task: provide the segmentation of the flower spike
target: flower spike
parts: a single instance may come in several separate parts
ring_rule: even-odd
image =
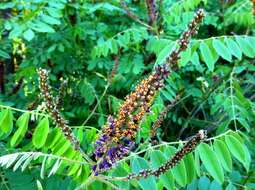
[[[66,120],[61,116],[59,110],[57,109],[57,105],[50,91],[50,87],[48,83],[48,71],[44,69],[39,68],[38,70],[39,78],[39,86],[41,91],[42,97],[43,97],[46,104],[47,109],[52,118],[57,125],[62,131],[63,133],[69,141],[70,140],[74,145],[74,147],[77,151],[80,147],[79,142],[75,137],[72,132],[72,131],[67,124]]]
[[[178,60],[181,52],[182,52],[186,49],[190,39],[190,37],[196,33],[198,25],[202,20],[204,16],[203,10],[198,10],[194,18],[188,27],[188,31],[184,32],[179,41],[179,48],[173,51],[168,58],[166,63],[159,65],[155,66],[155,71],[146,78],[139,83],[133,92],[126,97],[124,102],[121,106],[117,115],[116,120],[110,117],[107,124],[103,128],[102,133],[99,137],[95,144],[95,150],[94,154],[97,161],[97,163],[93,168],[96,174],[97,174],[105,169],[110,169],[117,160],[119,160],[128,154],[132,147],[134,143],[137,132],[139,129],[139,125],[145,114],[149,112],[150,108],[157,93],[164,85],[164,81],[170,74],[170,64],[175,64]]]
[[[172,51],[172,52],[167,59],[167,63],[172,65],[176,65],[180,57],[180,54],[187,49],[188,45],[190,41],[190,38],[197,33],[199,25],[202,21],[205,15],[203,9],[199,9],[195,14],[193,19],[189,25],[188,24],[188,29],[183,33],[181,37],[178,41],[178,43],[179,47]]]
[[[206,131],[202,130],[200,130],[197,134],[188,141],[182,148],[182,149],[175,153],[176,154],[165,163],[158,168],[159,169],[153,170],[149,169],[140,171],[138,174],[131,174],[127,176],[127,178],[128,180],[133,179],[137,179],[146,178],[153,175],[154,176],[158,177],[162,174],[176,166],[184,157],[186,155],[195,150],[195,149],[206,137]]]

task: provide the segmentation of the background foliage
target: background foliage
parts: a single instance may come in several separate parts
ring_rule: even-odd
[[[254,136],[254,113],[255,69],[254,62],[255,52],[254,21],[252,1],[246,0],[211,1],[203,0],[156,0],[158,16],[157,22],[150,26],[145,1],[133,0],[125,1],[129,8],[139,19],[130,18],[118,0],[105,1],[101,0],[29,0],[25,1],[17,0],[7,1],[3,0],[0,4],[0,143],[0,181],[0,189],[81,189],[88,185],[87,189],[185,189],[190,190],[225,189],[229,190],[240,189],[255,189]],[[130,156],[120,161],[106,176],[124,176],[131,172],[136,172],[143,168],[156,168],[172,155],[186,140],[200,129],[207,129],[209,138],[193,153],[186,156],[177,167],[158,178],[152,177],[138,181],[111,181],[104,178],[90,178],[90,160],[84,159],[80,152],[75,151],[69,142],[51,120],[42,101],[38,84],[38,76],[36,70],[40,67],[50,70],[50,82],[53,87],[54,96],[58,96],[62,84],[67,80],[63,90],[61,112],[68,121],[86,154],[91,156],[94,149],[92,145],[108,115],[117,115],[119,107],[125,96],[134,89],[135,85],[144,78],[153,70],[155,64],[162,64],[175,45],[176,41],[192,18],[194,13],[200,6],[206,10],[206,17],[198,32],[178,63],[178,70],[171,74],[165,87],[159,93],[152,107],[152,114],[147,114],[141,124],[135,147]],[[174,99],[181,91],[181,98],[169,112],[157,134],[157,145],[149,143],[150,128],[164,106]]]

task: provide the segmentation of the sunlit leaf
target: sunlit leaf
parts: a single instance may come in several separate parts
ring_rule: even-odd
[[[224,181],[224,175],[223,170],[219,162],[216,154],[208,144],[202,143],[201,143],[198,148],[200,157],[204,165],[204,166],[207,170],[218,182],[222,184]]]

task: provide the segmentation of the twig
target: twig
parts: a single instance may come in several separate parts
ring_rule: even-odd
[[[150,146],[147,148],[135,153],[133,153],[129,156],[124,158],[123,159],[118,161],[117,164],[122,162],[125,161],[129,160],[133,157],[144,153],[145,152],[147,152],[149,150],[153,150],[164,146],[173,145],[177,145],[186,143],[189,141],[181,140],[180,141],[168,142],[164,142],[164,141],[160,144],[152,146]],[[229,130],[224,133],[220,134],[220,135],[209,138],[208,137],[205,141],[207,142],[212,141],[228,134],[233,131]]]
[[[123,8],[126,12],[128,16],[134,20],[147,28],[151,30],[154,30],[154,28],[149,25],[148,25],[139,19],[138,16],[135,15],[128,7],[125,1],[126,0],[120,0],[120,3]]]
[[[136,174],[137,173],[132,173],[125,177],[112,177],[112,180],[124,180],[124,181],[132,179],[136,179],[138,180],[142,178],[146,178],[150,176],[154,176],[158,177],[170,169],[174,168],[183,158],[186,155],[195,150],[195,149],[206,137],[206,131],[201,130],[187,142],[186,143],[180,150],[176,152],[174,156],[173,156],[167,161],[165,163],[155,170],[149,169],[143,170]]]
[[[16,111],[24,113],[35,114],[36,115],[40,115],[45,117],[49,117],[49,115],[47,114],[42,113],[34,111],[24,110],[16,108],[10,107],[11,106],[0,105],[0,108],[13,110]]]
[[[109,81],[105,87],[104,91],[101,96],[99,100],[98,99],[97,103],[93,109],[90,114],[82,124],[82,126],[85,126],[89,120],[94,114],[97,108],[100,104],[108,89],[110,85]]]
[[[169,104],[165,106],[164,110],[160,113],[157,119],[153,124],[151,128],[150,137],[151,139],[155,138],[157,130],[160,126],[162,123],[165,116],[166,116],[170,109],[171,109],[177,104],[179,99],[181,98],[179,97],[181,96],[177,95],[174,100],[169,103]]]

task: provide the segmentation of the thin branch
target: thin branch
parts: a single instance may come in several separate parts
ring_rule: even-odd
[[[160,175],[173,168],[184,158],[184,156],[195,150],[195,149],[206,137],[206,131],[202,130],[201,130],[187,142],[185,144],[182,148],[178,151],[167,161],[162,165],[155,170],[150,169],[142,170],[138,173],[132,173],[125,177],[113,177],[109,179],[116,180],[121,180],[126,181],[131,179],[135,179],[138,180],[142,178],[146,178],[150,176],[154,176],[159,177]]]
[[[11,106],[0,105],[0,108],[13,110],[16,111],[24,113],[35,114],[36,115],[40,115],[45,117],[49,117],[49,115],[47,114],[42,113],[34,111],[24,110],[16,108],[10,107]]]
[[[125,1],[126,0],[120,0],[120,3],[122,7],[126,12],[128,16],[134,20],[147,28],[151,30],[154,30],[153,27],[152,27],[139,19],[138,16],[133,13],[128,7]]]
[[[118,161],[117,164],[131,159],[133,157],[144,153],[145,152],[149,151],[147,150],[152,150],[165,146],[171,145],[175,145],[184,144],[188,142],[189,141],[181,140],[180,141],[166,142],[163,141],[162,143],[157,145],[151,146],[149,146],[149,147],[138,152],[133,153],[127,157],[123,158],[123,159]],[[229,130],[224,133],[220,134],[220,135],[209,138],[208,137],[205,141],[207,142],[212,141],[219,138],[224,136],[230,133],[231,132],[233,131]]]
[[[85,126],[90,119],[94,114],[97,108],[100,104],[106,93],[110,85],[110,83],[106,83],[108,84],[106,85],[104,91],[101,96],[99,100],[98,99],[97,103],[93,109],[90,114],[82,124],[82,126]]]

